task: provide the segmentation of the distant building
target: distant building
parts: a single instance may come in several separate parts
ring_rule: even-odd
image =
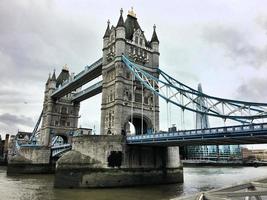
[[[242,148],[242,156],[243,160],[252,160],[267,161],[267,149],[254,149]]]
[[[88,128],[77,128],[79,129],[75,130],[73,136],[90,135],[92,135],[92,129]]]
[[[28,143],[31,137],[32,133],[33,132],[28,132],[18,131],[18,132],[15,137],[19,144],[23,144]]]
[[[6,140],[2,140],[1,135],[0,136],[0,163],[6,163],[7,159],[8,151],[9,135],[10,134],[6,134],[5,139]]]
[[[216,160],[234,160],[238,159],[238,160],[242,159],[242,157],[240,145],[219,145],[221,146],[215,145],[203,145],[201,146],[189,146],[185,148],[185,156],[183,156],[187,159],[195,159]],[[201,129],[210,128],[209,123],[208,116],[205,114],[196,113],[196,129]],[[200,111],[204,111],[205,109],[205,103],[203,98],[200,97],[196,100],[197,102],[196,108]],[[202,88],[200,83],[198,86],[198,91],[202,93]]]

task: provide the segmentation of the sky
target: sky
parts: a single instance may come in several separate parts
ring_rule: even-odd
[[[116,1],[100,0],[96,1],[88,0],[11,0],[0,0],[0,132],[3,137],[6,133],[15,134],[18,130],[31,131],[41,113],[44,94],[44,86],[49,74],[55,69],[58,76],[65,63],[69,66],[70,71],[77,74],[87,65],[92,63],[102,56],[102,39],[109,18],[113,26],[117,23],[121,7],[125,19],[128,11],[133,7],[141,27],[145,33],[146,38],[150,40],[154,24],[156,24],[158,37],[160,41],[160,68],[167,72],[180,81],[192,87],[197,88],[198,82],[202,84],[203,91],[210,95],[221,97],[248,101],[267,102],[267,44],[267,1],[257,0],[252,1],[232,0],[204,0],[200,1],[192,0],[162,1],[140,0],[130,1],[120,0]],[[101,95],[92,98],[81,103],[79,126],[99,129]],[[161,129],[166,129],[166,106],[161,102]],[[172,123],[179,123],[179,117],[174,114]],[[185,121],[188,126],[193,125],[189,118]]]

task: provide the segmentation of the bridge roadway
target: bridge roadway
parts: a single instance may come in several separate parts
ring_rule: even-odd
[[[173,132],[160,132],[152,134],[135,135],[131,136],[127,136],[126,140],[129,145],[144,145],[149,146],[153,145],[164,146],[170,146],[203,145],[213,145],[236,144],[260,144],[267,143],[267,123],[263,123],[259,124],[243,125],[236,126],[218,127],[214,128],[190,130],[185,130]]]
[[[90,66],[86,66],[85,69],[78,74],[71,80],[64,83],[63,84],[62,86],[55,90],[53,94],[51,95],[53,99],[54,98],[57,99],[66,95],[85,84],[102,75],[102,58],[100,58]]]

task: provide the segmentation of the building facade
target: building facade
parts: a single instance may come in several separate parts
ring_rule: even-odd
[[[158,98],[145,88],[134,77],[121,60],[121,56],[124,55],[137,64],[144,70],[153,75],[158,77],[157,69],[159,65],[159,41],[156,33],[156,29],[155,25],[151,40],[149,42],[145,37],[144,32],[141,28],[133,11],[129,11],[126,20],[123,19],[123,11],[121,10],[120,17],[116,26],[110,26],[109,21],[103,39],[103,66],[102,70],[103,84],[102,94],[101,115],[101,134],[108,135],[124,135],[130,132],[130,126],[129,122],[133,124],[135,128],[135,134],[145,134],[149,132],[159,130],[159,109]]]

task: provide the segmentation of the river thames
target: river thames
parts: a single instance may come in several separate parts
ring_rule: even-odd
[[[168,200],[177,197],[198,192],[199,191],[204,191],[229,185],[251,179],[267,177],[267,167],[260,167],[256,168],[252,167],[201,167],[196,168],[186,167],[184,169],[184,183],[182,184],[138,187],[109,189],[54,189],[53,187],[54,175],[32,175],[10,176],[6,176],[6,167],[0,167],[0,200],[151,200]]]

